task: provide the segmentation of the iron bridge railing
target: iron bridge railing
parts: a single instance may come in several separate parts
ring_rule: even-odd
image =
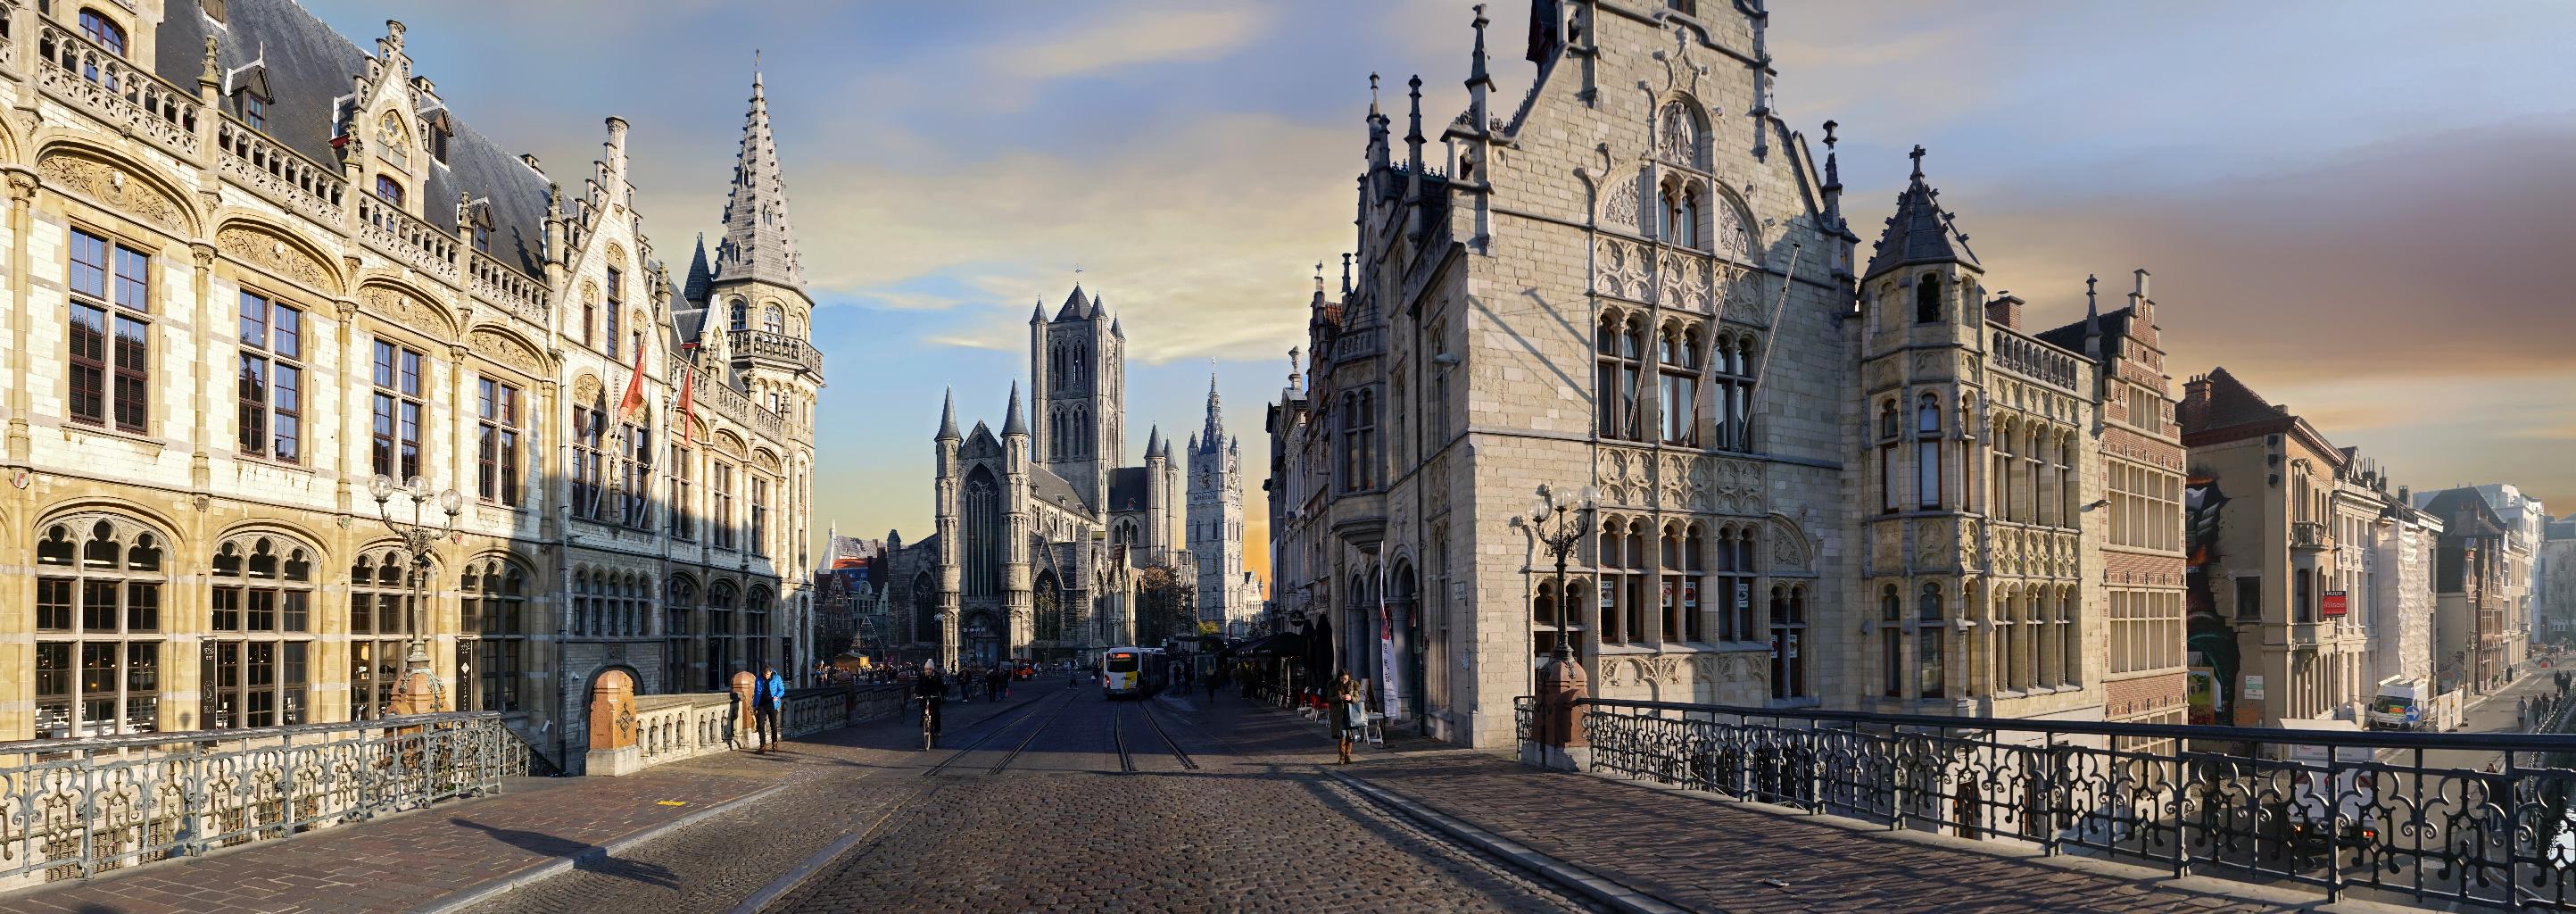
[[[2175,872],[2320,887],[2331,898],[2576,911],[2576,823],[2568,803],[2576,783],[2576,735],[2334,731],[1963,718],[1588,699],[1580,702],[1591,770],[1910,829],[2159,866]],[[1522,741],[1532,739],[1530,698],[1521,698],[1516,717]]]
[[[396,717],[374,721],[0,743],[0,803],[0,886],[90,877],[108,871],[291,834],[377,815],[500,790],[504,778],[527,775],[531,751],[506,728],[499,713],[477,712]]]

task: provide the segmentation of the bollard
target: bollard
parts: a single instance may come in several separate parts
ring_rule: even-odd
[[[743,745],[754,745],[758,737],[754,730],[756,725],[753,699],[758,677],[748,671],[738,671],[732,677],[730,682],[735,701],[733,720],[734,742]]]
[[[1582,666],[1560,642],[1559,649],[1540,673],[1537,700],[1532,723],[1538,756],[1534,761],[1539,767],[1555,770],[1582,771],[1588,762],[1589,746],[1582,729],[1580,700],[1587,696],[1588,679]]]

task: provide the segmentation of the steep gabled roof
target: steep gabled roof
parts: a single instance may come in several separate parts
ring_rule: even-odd
[[[804,284],[774,140],[771,133],[762,80],[757,70],[732,184],[723,215],[726,231],[719,245],[713,277],[719,281],[754,280],[801,290]]]
[[[1091,304],[1077,283],[1053,319],[1059,322],[1071,320],[1088,320],[1091,314]]]

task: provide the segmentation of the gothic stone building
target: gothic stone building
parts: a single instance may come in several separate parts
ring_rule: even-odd
[[[495,710],[548,756],[580,759],[592,677],[622,668],[646,691],[703,690],[761,659],[800,657],[808,563],[789,559],[806,539],[813,397],[820,382],[759,86],[755,80],[721,261],[705,276],[708,297],[758,303],[760,326],[701,332],[673,296],[634,206],[624,121],[608,118],[602,156],[572,189],[467,126],[408,57],[401,23],[362,50],[289,0],[16,4],[0,46],[0,166],[9,183],[5,479],[0,495],[0,565],[19,570],[0,593],[0,737],[28,738],[342,721],[384,714],[412,635],[426,638],[444,707]],[[412,605],[403,556],[369,489],[378,475],[460,493],[454,529],[426,558],[425,604]],[[411,496],[393,494],[390,513],[411,520]],[[694,416],[674,408],[689,384]]]
[[[1240,442],[1223,431],[1221,401],[1213,374],[1208,395],[1205,427],[1188,441],[1187,548],[1196,563],[1197,608],[1201,622],[1222,626],[1226,635],[1246,634],[1261,604],[1260,583],[1244,564],[1243,477]]]
[[[1137,630],[1133,609],[1138,570],[1155,567],[1186,568],[1182,474],[1158,428],[1149,433],[1142,466],[1125,466],[1124,329],[1104,302],[1076,287],[1050,319],[1041,303],[1030,319],[1030,404],[1026,412],[1015,382],[999,435],[983,422],[960,434],[952,400],[944,405],[935,445],[935,534],[908,547],[889,536],[891,601],[896,608],[895,642],[907,658],[990,663],[1007,658],[1061,659],[1132,641]]]
[[[1416,79],[1402,148],[1373,99],[1356,199],[1357,250],[1336,297],[1317,278],[1307,341],[1314,362],[1272,414],[1276,601],[1297,620],[1333,634],[1342,666],[1396,682],[1394,716],[1442,738],[1488,746],[1510,739],[1513,698],[1531,692],[1536,665],[1560,638],[1575,645],[1600,696],[1955,715],[2179,721],[2183,704],[2179,447],[2144,273],[2125,309],[2052,328],[2025,323],[2022,300],[1997,291],[1917,165],[1866,265],[1844,217],[1830,122],[1823,161],[1771,108],[1765,12],[1752,1],[1533,0],[1535,81],[1514,108],[1498,108],[1478,16],[1467,111],[1427,138]],[[1597,486],[1600,506],[1560,594],[1550,559],[1513,520],[1543,484],[1562,494]],[[1382,598],[1395,669],[1379,661]]]

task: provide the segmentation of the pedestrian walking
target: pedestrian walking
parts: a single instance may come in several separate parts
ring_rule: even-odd
[[[756,743],[755,751],[765,753],[772,750],[778,741],[778,718],[785,691],[785,683],[774,665],[768,665],[755,684],[753,700],[755,718],[754,739]]]
[[[1218,667],[1204,677],[1204,684],[1207,700],[1212,703],[1219,688],[1222,675],[1222,668]]]
[[[2517,698],[2517,730],[2527,729],[2529,707],[2527,698]]]
[[[1354,742],[1366,721],[1366,689],[1346,671],[1338,676],[1331,694],[1334,701],[1333,720],[1338,735],[1339,764],[1349,765]]]

